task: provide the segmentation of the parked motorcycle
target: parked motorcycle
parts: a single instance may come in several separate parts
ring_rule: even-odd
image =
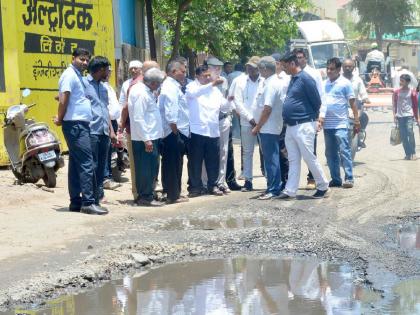
[[[12,171],[19,183],[35,183],[42,179],[47,187],[52,188],[56,186],[56,173],[58,169],[64,166],[64,161],[61,155],[60,148],[60,143],[56,135],[50,130],[48,125],[44,123],[38,123],[31,119],[26,119],[25,114],[36,104],[26,105],[22,104],[10,106],[4,114],[4,142],[12,168]],[[29,96],[31,92],[28,88],[21,93],[23,98]]]
[[[127,145],[127,140],[126,136],[125,131],[120,131],[120,129],[117,133],[117,142],[112,144],[111,163],[111,168],[112,176],[113,180],[117,182],[121,182],[121,177],[125,170],[129,168],[130,166]]]

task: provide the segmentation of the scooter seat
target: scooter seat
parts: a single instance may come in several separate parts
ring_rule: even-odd
[[[35,123],[30,125],[21,132],[20,137],[25,137],[31,132],[38,130],[45,129],[49,129],[48,125],[44,123]]]

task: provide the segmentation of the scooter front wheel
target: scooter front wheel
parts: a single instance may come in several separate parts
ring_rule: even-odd
[[[45,174],[44,175],[43,180],[45,184],[48,188],[55,188],[56,186],[56,174],[54,170],[54,168],[46,167],[44,169]]]

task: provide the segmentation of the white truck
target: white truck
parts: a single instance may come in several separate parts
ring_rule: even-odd
[[[299,22],[298,25],[299,34],[298,38],[291,40],[290,45],[291,50],[298,48],[304,49],[307,53],[309,65],[319,70],[324,80],[326,77],[326,66],[327,60],[333,57],[337,57],[343,60],[347,58],[351,58],[351,52],[340,27],[335,22],[328,20],[316,20],[314,21],[309,21]]]

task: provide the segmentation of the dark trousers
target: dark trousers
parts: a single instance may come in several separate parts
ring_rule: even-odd
[[[203,188],[202,179],[202,165],[204,160],[208,180],[207,187],[210,192],[216,184],[219,172],[219,137],[213,138],[192,133],[190,141],[190,157],[189,155],[190,171],[189,192],[201,192]]]
[[[136,181],[136,185],[137,191],[139,198],[144,200],[151,201],[153,200],[153,196],[154,184],[156,178],[158,174],[159,160],[159,154],[158,150],[159,144],[159,140],[152,140],[153,148],[152,152],[146,152],[145,147],[145,143],[142,141],[136,141],[132,140],[132,144],[133,156],[136,173],[135,172]]]
[[[287,180],[289,168],[289,164],[287,154],[287,150],[285,144],[285,142],[286,126],[284,126],[280,135],[279,143],[279,147],[280,155],[279,153],[280,159],[280,163],[281,175],[282,187],[285,187]]]
[[[315,135],[314,146],[314,154],[316,157],[317,153],[317,134],[318,136],[317,132]],[[308,182],[309,180],[313,181],[315,180],[310,170],[309,171],[307,177]]]
[[[171,133],[162,140],[162,184],[167,194],[168,201],[174,201],[180,198],[182,185],[181,184],[183,165],[183,157],[187,154],[188,138],[179,132],[177,134]]]
[[[108,153],[108,158],[105,169],[105,173],[104,178],[107,179],[112,179],[111,161],[112,151],[113,153],[115,149],[112,146],[110,141]],[[111,124],[116,135],[118,131],[118,124],[117,120],[111,120]]]
[[[234,163],[234,153],[232,139],[232,127],[229,134],[228,153],[227,161],[226,176],[226,181],[228,185],[236,181],[236,175]]]
[[[104,196],[103,184],[105,171],[108,160],[107,158],[110,146],[110,139],[108,135],[100,135],[90,134],[91,143],[93,160],[94,170],[93,184],[94,192],[95,203],[99,205],[99,200],[103,198]]]
[[[93,176],[94,168],[90,138],[90,131],[89,122],[73,121],[63,121],[62,125],[62,129],[69,151],[68,184],[71,205],[76,206],[89,206],[95,202],[93,186]]]

